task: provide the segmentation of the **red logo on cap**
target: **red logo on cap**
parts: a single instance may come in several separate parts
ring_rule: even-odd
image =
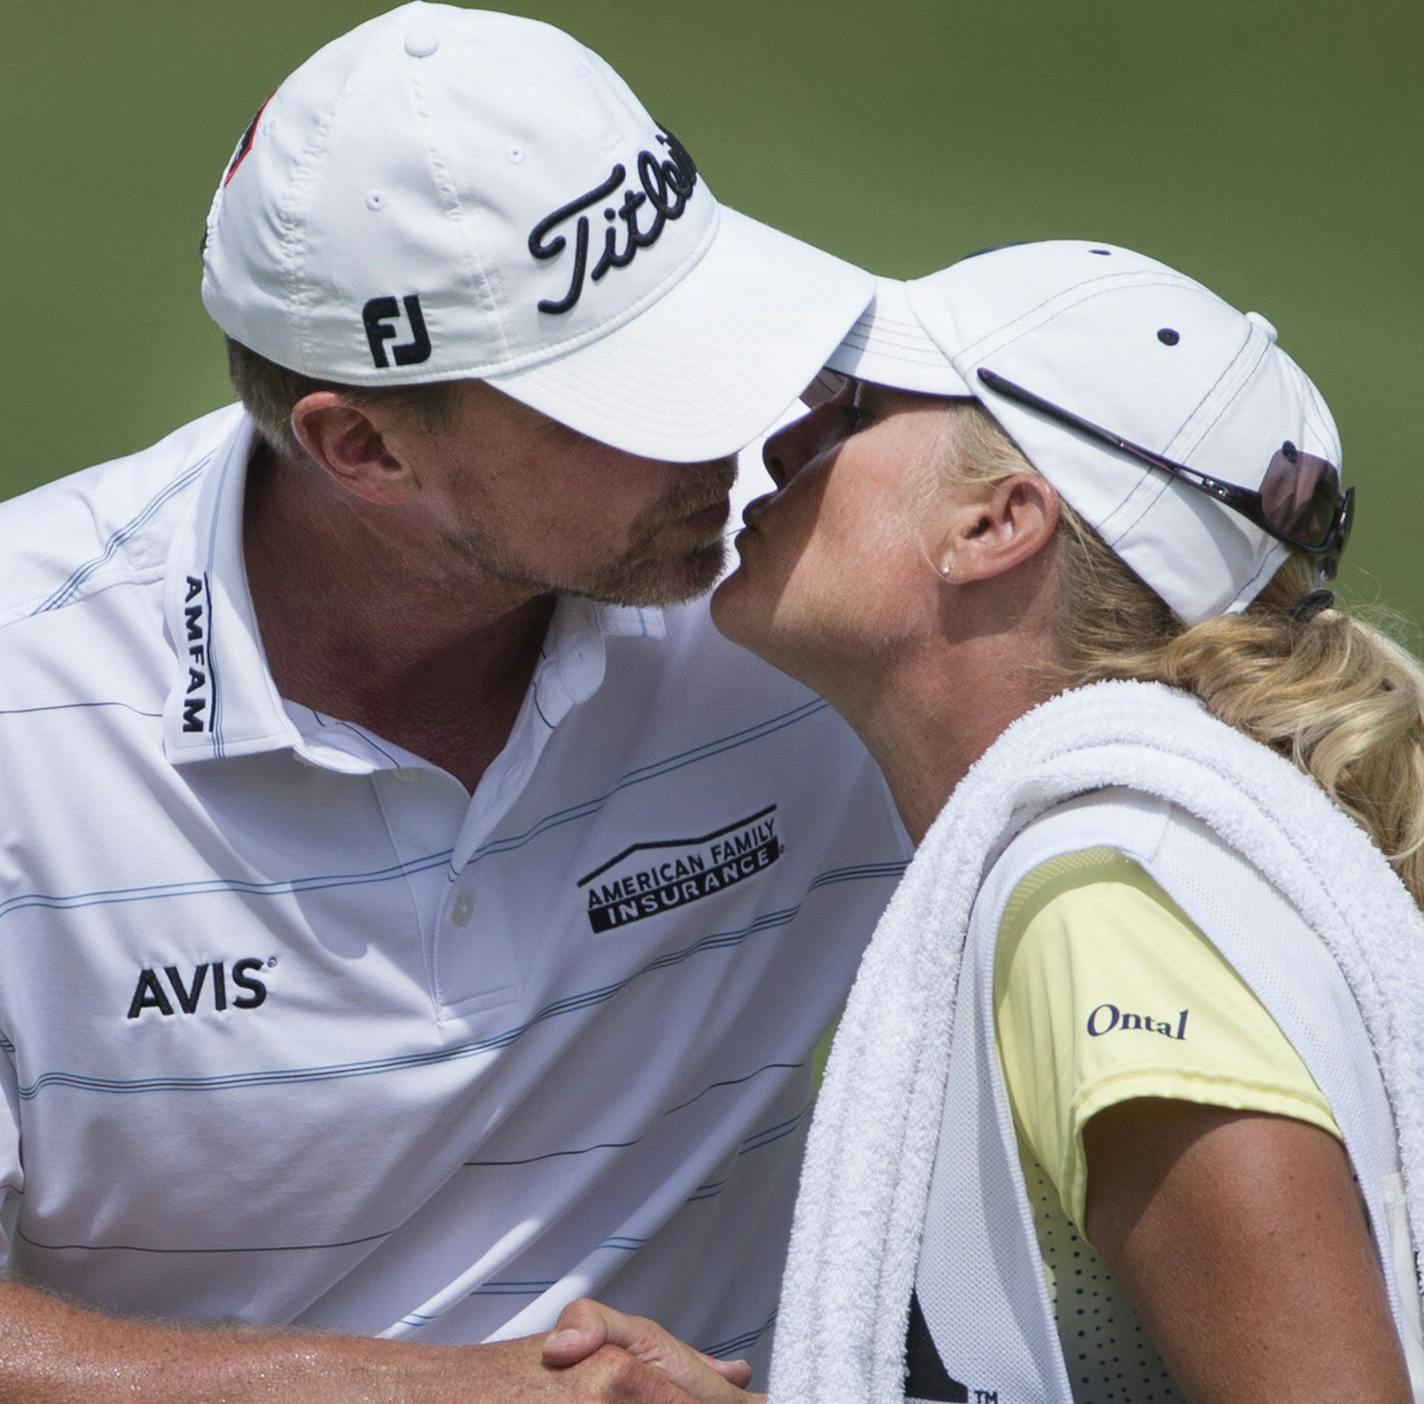
[[[236,172],[251,150],[259,122],[271,98],[270,94],[268,99],[263,102],[247,127],[234,152],[226,169],[222,182],[224,188],[231,181]]]

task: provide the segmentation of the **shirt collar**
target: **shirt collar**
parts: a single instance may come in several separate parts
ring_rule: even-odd
[[[337,760],[326,746],[317,746],[294,724],[273,681],[262,644],[248,581],[243,550],[243,514],[248,464],[256,435],[252,420],[244,414],[205,472],[199,491],[169,550],[163,603],[168,632],[175,651],[175,681],[166,701],[163,720],[164,750],[173,764],[290,749],[323,767],[350,770],[355,756]],[[559,596],[532,684],[536,706],[550,728],[599,689],[606,672],[606,637],[666,638],[666,624],[660,608],[611,606],[571,596]],[[363,756],[354,768],[364,770],[380,768]]]
[[[255,437],[253,422],[244,415],[207,469],[189,515],[175,535],[168,557],[165,585],[165,616],[176,655],[175,681],[164,708],[163,730],[166,753],[173,763],[248,755],[296,745],[300,736],[286,714],[269,671],[255,617],[243,555],[243,510],[248,461]]]

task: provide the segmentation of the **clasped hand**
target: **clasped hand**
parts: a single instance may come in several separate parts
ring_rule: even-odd
[[[681,1342],[651,1320],[628,1315],[585,1298],[567,1306],[553,1330],[542,1342],[542,1365],[565,1375],[570,1384],[582,1374],[597,1376],[598,1399],[638,1404],[749,1404],[766,1397],[745,1392],[752,1373],[745,1361],[720,1361]],[[593,1378],[582,1381],[595,1386]]]

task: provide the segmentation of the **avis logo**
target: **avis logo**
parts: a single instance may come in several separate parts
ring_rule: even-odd
[[[206,991],[213,1008],[220,1013],[230,1007],[241,1009],[256,1008],[265,1002],[268,992],[265,982],[252,973],[276,964],[275,957],[266,961],[248,957],[232,964],[230,977],[222,962],[199,964],[186,981],[177,966],[169,965],[163,968],[167,989],[155,969],[145,968],[140,972],[127,1014],[128,1019],[138,1019],[146,1010],[157,1010],[164,1016],[173,1016],[177,1010],[190,1015],[197,1012]],[[234,990],[233,996],[229,999],[229,985]]]

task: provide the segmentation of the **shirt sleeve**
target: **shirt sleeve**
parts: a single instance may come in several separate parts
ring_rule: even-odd
[[[1295,1050],[1265,1008],[1205,936],[1139,865],[1112,849],[1098,848],[1056,858],[1027,875],[1012,895],[1001,920],[995,966],[995,1008],[999,1054],[1017,1130],[1051,1177],[1065,1213],[1082,1233],[1087,1184],[1081,1133],[1094,1114],[1119,1103],[1149,1096],[1287,1116],[1340,1135],[1328,1104]]]

